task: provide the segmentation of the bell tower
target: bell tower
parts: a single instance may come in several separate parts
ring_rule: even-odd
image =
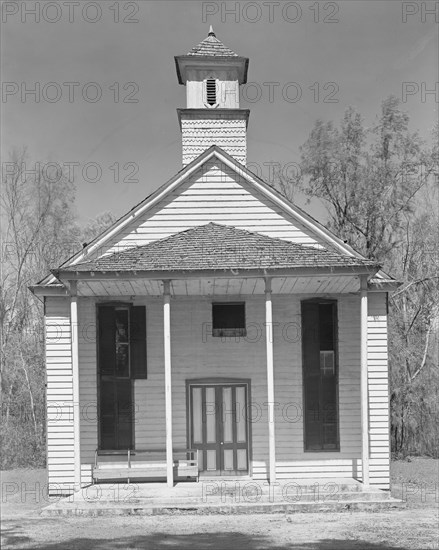
[[[246,162],[246,137],[249,114],[249,109],[239,109],[239,86],[247,82],[248,58],[240,57],[217,39],[211,26],[207,37],[185,55],[175,57],[176,68],[179,83],[186,86],[187,105],[185,109],[177,109],[182,136],[182,148],[183,166],[187,165],[212,145],[216,144],[245,166]]]

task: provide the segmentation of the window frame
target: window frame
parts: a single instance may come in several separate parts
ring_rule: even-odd
[[[338,311],[338,302],[336,299],[314,298],[302,300],[301,304],[302,346],[302,381],[303,441],[303,449],[305,453],[332,453],[341,451],[340,436],[340,423],[339,382],[339,334]],[[322,369],[320,351],[333,351],[334,359],[335,409],[335,420],[336,430],[334,448],[325,448],[323,438],[322,431],[323,419],[320,412],[320,444],[321,448],[317,449],[307,448],[307,433],[306,392],[306,382],[307,378],[305,374],[305,351],[303,341],[304,343],[303,304],[332,305],[333,333],[333,350],[319,350],[319,364],[320,372],[318,380],[319,386],[319,411],[322,411],[323,399],[321,388],[322,380],[328,377]],[[319,347],[321,342],[319,337]]]
[[[132,379],[131,350],[131,310],[132,304],[124,306],[120,305],[114,307],[115,312],[118,311],[127,311],[127,338],[126,342],[118,342],[116,337],[114,343],[116,351],[115,350],[116,358],[116,369],[114,377],[120,379]],[[128,363],[128,374],[124,376],[117,374],[117,350],[119,344],[127,348]]]
[[[212,337],[247,337],[246,318],[246,305],[245,301],[241,301],[235,302],[212,302],[212,308],[211,312],[212,318]],[[214,310],[215,306],[243,306],[243,314],[244,320],[243,327],[222,327],[224,328],[215,327],[214,318]]]
[[[105,383],[111,383],[117,385],[119,381],[131,386],[131,427],[130,429],[131,449],[135,449],[135,438],[136,434],[135,425],[135,397],[134,388],[136,380],[147,379],[147,325],[146,321],[147,309],[146,305],[136,306],[131,302],[115,301],[108,301],[106,302],[97,302],[95,310],[96,320],[96,353],[97,411],[97,441],[99,449],[103,449],[103,436],[102,432],[103,426],[101,419],[101,386]],[[128,311],[128,338],[127,342],[128,348],[129,372],[129,376],[118,376],[115,363],[114,370],[112,374],[102,372],[100,362],[100,310],[105,307],[111,307],[115,311],[119,309]],[[145,322],[144,326],[145,330],[144,338],[145,352],[145,371],[144,376],[139,376],[139,372],[137,368],[132,365],[132,351],[131,347],[133,343],[132,324],[132,309],[138,307],[144,308]],[[116,354],[116,333],[114,340],[115,356]]]

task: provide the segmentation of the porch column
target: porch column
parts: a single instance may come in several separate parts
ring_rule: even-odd
[[[268,408],[269,451],[269,480],[270,484],[275,482],[276,478],[275,451],[275,438],[274,395],[274,376],[273,343],[272,305],[271,288],[271,279],[267,278],[265,281],[265,313],[266,335],[266,349],[267,371],[267,386]]]
[[[70,281],[70,319],[71,341],[72,380],[73,414],[74,450],[74,482],[75,490],[81,489],[81,467],[80,444],[80,408],[79,385],[79,341],[78,312],[77,281]]]
[[[368,375],[367,346],[368,342],[367,335],[368,309],[367,276],[360,276],[360,292],[361,302],[360,315],[361,319],[360,323],[361,331],[361,423],[362,445],[362,475],[364,488],[369,486],[369,418],[368,395]]]
[[[167,476],[167,482],[168,486],[173,487],[174,482],[173,475],[173,451],[172,428],[172,398],[171,375],[171,350],[170,327],[170,281],[163,281],[164,285],[164,301],[163,305],[164,323],[164,356],[165,378],[165,407],[166,429],[166,454]]]

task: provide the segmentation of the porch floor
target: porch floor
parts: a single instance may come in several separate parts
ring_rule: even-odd
[[[161,482],[145,483],[103,483],[85,487],[68,497],[54,497],[54,502],[42,510],[42,516],[74,515],[95,516],[135,515],[256,513],[330,512],[400,508],[404,506],[404,502],[391,497],[389,492],[371,487],[365,490],[361,483],[353,479],[338,478],[326,479],[284,479],[271,486],[265,481],[246,479],[201,478],[199,482],[177,482],[172,488]]]

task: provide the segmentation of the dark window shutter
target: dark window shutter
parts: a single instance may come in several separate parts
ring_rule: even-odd
[[[100,448],[104,450],[114,449],[116,444],[116,420],[117,416],[116,407],[117,402],[116,399],[115,385],[113,380],[106,380],[100,379],[100,401],[99,418],[100,440]]]
[[[127,449],[133,447],[133,413],[132,390],[132,382],[128,379],[101,379],[100,384],[100,449],[107,450]]]
[[[305,390],[304,394],[305,400],[304,410],[305,432],[305,450],[321,450],[321,417],[322,413],[320,403],[320,392],[319,383],[320,381],[318,376],[311,376],[313,377],[308,377],[304,380],[305,386]]]
[[[319,328],[320,350],[335,350],[334,333],[335,328],[334,325],[334,307],[332,303],[328,304],[319,304]]]
[[[336,376],[322,376],[321,381],[321,394],[322,426],[322,445],[323,449],[333,449],[337,447],[337,410],[336,397],[337,393]]]
[[[133,449],[133,415],[133,410],[132,383],[130,379],[121,379],[116,382],[117,386],[116,388],[117,398],[116,403],[117,411],[116,432],[117,434],[116,449]]]
[[[115,374],[116,358],[115,333],[116,328],[115,313],[115,308],[112,306],[98,306],[98,327],[99,325],[98,342],[99,371],[102,376],[112,376]]]
[[[130,310],[130,345],[131,367],[131,377],[134,379],[147,379],[147,373],[146,340],[146,308],[143,306],[133,306]]]
[[[304,375],[307,376],[316,375],[320,375],[320,351],[319,328],[319,303],[312,303],[302,302],[302,338]]]

